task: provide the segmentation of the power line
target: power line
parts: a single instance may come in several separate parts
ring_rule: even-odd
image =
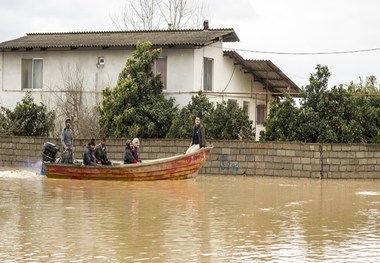
[[[320,52],[284,52],[255,50],[244,49],[234,48],[230,48],[226,47],[226,49],[236,51],[246,52],[257,53],[265,54],[284,55],[329,55],[348,54],[359,53],[368,52],[379,51],[380,47],[376,48],[368,49],[352,50],[346,51],[340,51]]]

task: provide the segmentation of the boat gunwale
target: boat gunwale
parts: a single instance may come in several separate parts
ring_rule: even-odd
[[[126,164],[120,163],[122,164],[108,165],[93,165],[95,166],[87,165],[83,165],[82,163],[74,164],[51,163],[47,162],[44,163],[47,168],[50,167],[75,168],[96,169],[107,170],[112,169],[116,169],[133,168],[131,169],[147,167],[158,164],[160,165],[178,160],[184,159],[190,157],[195,156],[207,151],[211,151],[214,147],[213,145],[200,149],[194,152],[188,153],[179,154],[174,156],[166,157],[157,159],[147,160],[137,163]]]

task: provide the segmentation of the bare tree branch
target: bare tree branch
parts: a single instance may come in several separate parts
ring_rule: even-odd
[[[64,119],[70,117],[73,123],[73,130],[76,138],[89,138],[98,137],[99,135],[98,115],[95,108],[88,105],[92,104],[87,102],[86,98],[89,96],[85,96],[86,90],[86,84],[85,75],[80,64],[75,64],[74,67],[69,64],[65,66],[62,65],[60,70],[62,79],[63,86],[51,89],[51,100],[55,102],[51,104],[54,105],[57,116],[55,126],[57,128],[54,132],[59,137]]]
[[[186,0],[131,0],[126,3],[120,16],[111,17],[111,19],[117,28],[121,29],[121,25],[125,30],[143,30],[166,29],[170,24],[172,29],[191,28],[196,28],[201,25],[205,16],[205,7],[204,0],[192,0],[194,1]]]

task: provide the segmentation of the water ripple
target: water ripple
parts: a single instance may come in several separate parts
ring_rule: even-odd
[[[160,182],[117,182],[58,180],[42,178],[33,173],[20,171],[0,172],[0,262],[7,262],[267,262],[378,262],[380,258],[380,220],[379,197],[380,181],[342,181],[298,180],[282,178],[230,177],[201,176],[195,180]]]

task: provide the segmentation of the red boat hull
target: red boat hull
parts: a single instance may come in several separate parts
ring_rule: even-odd
[[[200,169],[207,158],[208,158],[213,147],[209,147],[203,148],[193,153],[179,155],[171,157],[153,160],[145,161],[135,164],[105,165],[93,166],[89,166],[73,164],[45,163],[46,171],[46,176],[49,178],[74,179],[106,180],[129,181],[142,181],[165,180],[175,180],[192,178],[198,175]]]

